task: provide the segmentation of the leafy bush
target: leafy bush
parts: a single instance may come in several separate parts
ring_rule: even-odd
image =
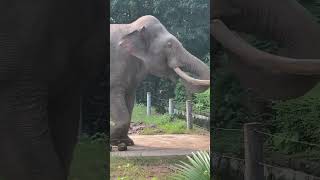
[[[223,70],[224,71],[219,71],[215,72],[214,80],[212,80],[215,84],[212,91],[213,93],[213,105],[212,109],[214,112],[214,116],[213,127],[240,128],[245,121],[248,117],[248,112],[242,103],[241,100],[244,90],[241,88],[239,83],[232,74],[228,72]]]
[[[194,105],[194,107],[193,107],[195,111],[200,112],[210,113],[210,89],[206,90],[205,92],[196,94],[193,96],[195,96],[193,101]]]
[[[320,98],[303,97],[297,99],[281,102],[276,103],[273,107],[275,113],[273,121],[274,128],[273,130],[276,135],[298,141],[305,141],[317,144],[320,144],[319,133],[320,135]],[[271,141],[274,149],[288,154],[293,153],[302,152],[307,150],[311,150],[314,147],[297,143],[280,138],[273,138]]]
[[[188,156],[187,157],[189,161],[189,163],[188,163],[181,161],[180,160],[181,164],[177,164],[176,167],[177,172],[173,177],[173,179],[178,180],[210,180],[210,155],[208,152],[204,151],[198,151],[200,152],[192,153],[192,157]]]
[[[180,80],[176,85],[175,92],[175,101],[178,102],[184,103],[186,100],[186,91],[182,83],[181,82]]]

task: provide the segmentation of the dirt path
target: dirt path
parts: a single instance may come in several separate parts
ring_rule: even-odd
[[[113,156],[119,156],[123,157],[134,156],[163,156],[182,155],[186,155],[190,154],[195,151],[202,150],[209,150],[210,142],[210,135],[200,135],[182,134],[177,135],[132,135],[130,136],[136,144],[133,146],[128,146],[128,151],[117,151],[117,147],[113,147],[111,154]]]

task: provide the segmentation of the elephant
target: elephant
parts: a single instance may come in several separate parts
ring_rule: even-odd
[[[135,100],[135,94],[137,87],[142,80],[149,74],[159,77],[169,79],[174,82],[180,77],[187,91],[191,93],[200,92],[204,91],[210,87],[210,71],[208,66],[186,50],[176,37],[169,33],[162,23],[156,17],[149,15],[145,15],[128,24],[111,24],[110,27],[110,114],[111,118],[110,127],[110,141],[111,145],[118,145],[122,143],[126,145],[134,145],[134,143],[128,136],[128,132]],[[190,72],[194,77],[189,76],[186,72]]]
[[[91,81],[96,79],[97,74],[107,69],[106,52],[107,46],[105,4],[103,0],[94,1],[86,0],[72,0],[68,1],[56,0],[47,0],[34,2],[14,0],[5,0],[0,2],[0,21],[1,25],[0,34],[0,141],[1,145],[0,152],[0,178],[7,180],[67,180],[75,146],[77,142],[80,116],[80,94],[85,91]]]
[[[231,60],[229,67],[239,80],[242,86],[250,90],[260,98],[268,100],[284,100],[296,98],[302,96],[311,89],[319,82],[320,68],[320,26],[308,11],[295,0],[214,0],[210,7],[212,12],[211,18],[211,34],[213,39],[224,47]],[[258,49],[249,44],[243,37],[245,33],[271,40],[277,43],[280,48],[278,52],[274,54],[269,53]]]

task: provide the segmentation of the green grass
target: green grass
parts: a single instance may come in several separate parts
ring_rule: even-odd
[[[205,133],[206,131],[196,126],[195,125],[193,130],[187,130],[185,120],[176,117],[172,117],[168,114],[159,114],[156,112],[154,108],[152,108],[151,112],[151,116],[147,116],[146,113],[146,106],[140,104],[136,104],[133,110],[132,118],[132,122],[142,122],[148,125],[156,125],[157,128],[145,128],[142,133],[143,134],[147,135],[162,134],[182,134],[193,133],[197,134],[200,133]]]
[[[169,157],[125,157],[127,158],[121,157],[111,157],[110,164],[111,179],[124,180],[144,180],[148,179],[155,180],[169,180],[171,175],[172,176],[175,171],[165,168],[176,164],[182,161],[186,161],[188,157],[184,156],[173,156]],[[163,169],[167,169],[164,172]]]
[[[93,141],[89,138],[82,138],[76,147],[74,155],[74,159],[72,163],[70,175],[69,180],[99,180],[106,179],[106,147],[105,143],[97,141]],[[5,180],[1,178],[0,176],[0,180]]]
[[[107,159],[106,155],[106,144],[101,141],[97,141],[99,140],[94,141],[89,138],[82,138],[78,144],[75,150],[74,159],[71,168],[70,176],[69,180],[93,180],[106,179],[106,163]]]

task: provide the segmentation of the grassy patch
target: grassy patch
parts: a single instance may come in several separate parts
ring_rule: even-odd
[[[93,141],[89,138],[82,138],[81,140],[76,147],[74,155],[74,159],[71,166],[71,170],[69,180],[99,180],[106,179],[106,145],[102,142],[97,141]],[[5,179],[0,177],[0,180],[4,180]]]
[[[147,135],[162,134],[201,134],[206,133],[206,131],[196,126],[195,126],[193,130],[187,130],[185,121],[186,120],[175,117],[173,117],[168,114],[159,114],[154,110],[156,109],[152,108],[152,115],[147,117],[146,112],[146,106],[140,104],[136,104],[133,110],[132,119],[133,122],[142,122],[148,125],[156,125],[157,128],[145,128],[142,133],[143,134]]]
[[[186,161],[187,160],[186,156],[174,156],[172,157],[130,157],[125,158],[115,157],[111,157],[110,164],[111,179],[122,180],[143,180],[147,179],[156,180],[168,180],[173,175],[174,171],[170,167],[182,161]]]
[[[81,139],[77,146],[75,150],[74,159],[72,164],[70,177],[69,180],[84,180],[93,179],[91,180],[100,179],[106,179],[106,163],[107,159],[106,154],[106,144],[98,140],[94,141],[89,138],[81,138]]]

